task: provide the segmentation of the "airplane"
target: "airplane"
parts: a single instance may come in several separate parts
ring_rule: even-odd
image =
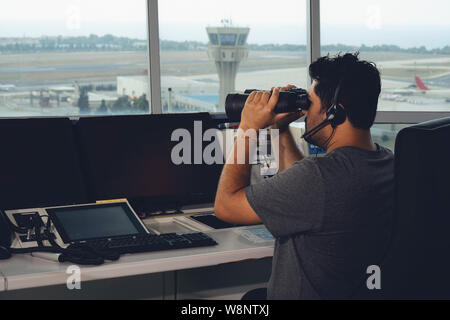
[[[419,76],[415,76],[415,83],[406,88],[390,89],[384,90],[385,93],[401,95],[402,96],[421,96],[429,98],[444,99],[448,102],[450,102],[450,89],[442,88],[431,88],[425,85],[421,78]]]
[[[0,91],[10,91],[10,90],[15,88],[15,85],[1,85],[0,83]]]

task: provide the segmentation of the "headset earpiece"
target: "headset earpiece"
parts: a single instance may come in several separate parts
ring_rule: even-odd
[[[335,128],[345,122],[347,116],[344,108],[338,105],[333,105],[329,110],[329,112],[327,112],[327,119],[329,120],[332,127]]]

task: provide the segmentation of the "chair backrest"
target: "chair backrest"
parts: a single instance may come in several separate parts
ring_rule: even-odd
[[[396,200],[395,219],[392,241],[386,257],[381,266],[381,290],[376,290],[369,292],[366,288],[358,298],[391,299],[441,299],[450,298],[450,164],[450,118],[445,118],[416,125],[402,130],[397,136],[395,154],[395,196]]]

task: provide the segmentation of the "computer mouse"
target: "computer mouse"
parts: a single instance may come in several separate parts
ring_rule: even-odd
[[[1,246],[0,247],[0,260],[5,260],[11,258],[11,254],[8,248]]]

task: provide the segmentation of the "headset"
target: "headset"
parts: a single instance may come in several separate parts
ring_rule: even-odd
[[[305,134],[301,137],[307,141],[314,135],[328,125],[331,124],[332,127],[335,128],[341,124],[344,123],[347,117],[346,111],[342,107],[338,105],[338,100],[341,87],[343,80],[341,79],[338,84],[337,88],[336,88],[332,104],[326,113],[326,119],[320,124],[304,133]]]

